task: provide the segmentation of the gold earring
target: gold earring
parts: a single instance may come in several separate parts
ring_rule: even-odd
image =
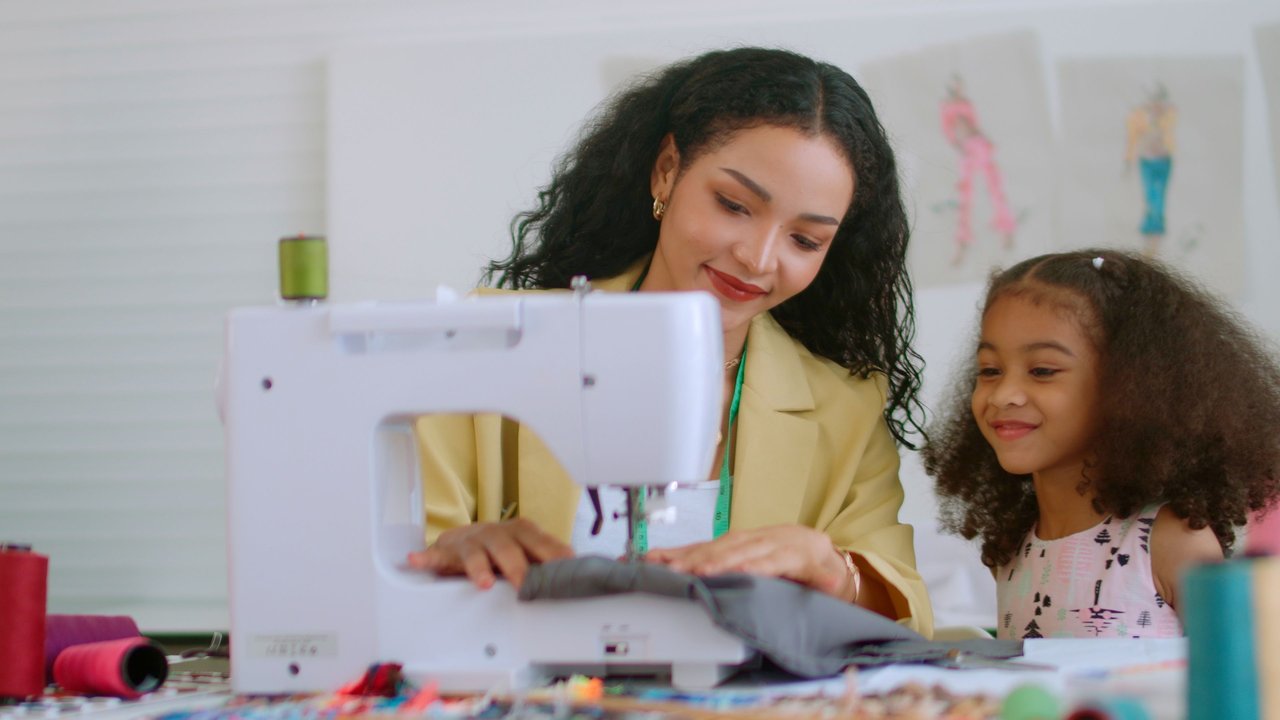
[[[652,208],[652,213],[655,220],[661,220],[666,212],[666,203],[655,196]]]

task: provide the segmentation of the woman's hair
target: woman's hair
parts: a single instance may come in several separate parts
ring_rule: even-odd
[[[1245,523],[1249,512],[1271,507],[1280,493],[1280,372],[1274,351],[1233,312],[1185,277],[1150,259],[1110,250],[1089,249],[1032,258],[992,277],[984,305],[984,314],[998,298],[1018,297],[1066,311],[1075,318],[1097,352],[1099,376],[1096,403],[1098,422],[1080,489],[1095,491],[1095,511],[1127,517],[1151,503],[1164,502],[1193,528],[1211,527],[1226,553],[1235,541],[1234,528]],[[973,416],[970,404],[976,377],[975,359],[968,364],[940,418],[930,428],[929,441],[922,453],[927,473],[935,477],[945,528],[966,538],[982,537],[982,561],[992,568],[1008,563],[1037,518],[1036,496],[1029,476],[1004,472]]]
[[[509,257],[489,264],[484,279],[509,288],[563,288],[575,274],[596,278],[615,277],[656,249],[659,226],[651,216],[651,173],[664,137],[672,134],[683,169],[702,154],[727,142],[735,131],[774,125],[829,138],[842,149],[855,174],[855,195],[816,278],[807,289],[771,310],[779,324],[813,353],[826,357],[863,376],[880,371],[888,377],[889,395],[885,416],[896,439],[908,445],[907,435],[922,430],[923,410],[918,399],[923,361],[911,346],[915,328],[911,286],[905,265],[909,228],[900,194],[894,156],[867,94],[849,75],[837,67],[780,49],[741,48],[711,52],[667,67],[615,95],[583,130],[577,146],[558,162],[549,185],[539,191],[537,208],[519,214],[512,222],[513,248]]]

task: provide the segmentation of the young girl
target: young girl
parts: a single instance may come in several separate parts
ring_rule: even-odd
[[[1178,578],[1190,564],[1223,559],[1250,512],[1271,507],[1280,493],[1280,372],[1274,354],[1236,316],[1185,278],[1152,261],[1109,250],[1084,250],[1029,259],[994,277],[987,293],[974,365],[942,419],[932,429],[923,454],[926,470],[936,478],[945,527],[967,538],[982,537],[982,561],[992,569],[998,586],[997,634],[1002,638],[1073,637],[1167,637],[1180,635]]]

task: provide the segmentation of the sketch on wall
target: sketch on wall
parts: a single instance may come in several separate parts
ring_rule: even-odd
[[[1031,32],[1020,32],[937,46],[863,65],[859,72],[895,145],[914,229],[909,261],[916,284],[922,287],[983,280],[993,266],[1004,266],[1048,249],[1052,243],[1052,136],[1037,37]]]
[[[1272,154],[1272,164],[1277,195],[1277,204],[1280,205],[1280,23],[1255,27],[1255,39],[1258,61],[1262,77],[1268,113]]]
[[[1063,60],[1058,67],[1063,135],[1060,167],[1062,172],[1058,237],[1063,248],[1099,245],[1137,251],[1187,269],[1220,292],[1230,295],[1240,292],[1243,281],[1242,129],[1243,125],[1243,62],[1237,58],[1181,58]]]
[[[1165,200],[1172,171],[1177,117],[1177,108],[1170,100],[1168,91],[1163,82],[1157,80],[1146,92],[1146,97],[1129,111],[1126,122],[1125,172],[1130,175],[1137,163],[1144,206],[1139,231],[1144,240],[1143,252],[1150,257],[1159,257],[1166,236]]]
[[[951,260],[952,267],[961,265],[969,248],[973,243],[972,210],[977,182],[984,182],[992,214],[991,225],[1004,249],[1012,249],[1017,224],[1004,193],[1001,173],[995,154],[995,145],[981,129],[973,103],[965,92],[963,78],[958,73],[949,81],[946,98],[941,104],[940,116],[941,127],[947,141],[959,154],[959,165],[953,205],[955,209],[954,253]]]

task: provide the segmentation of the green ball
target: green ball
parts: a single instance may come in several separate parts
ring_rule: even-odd
[[[1001,720],[1058,720],[1061,716],[1061,707],[1057,697],[1043,687],[1028,684],[1017,687],[1006,696],[1002,704],[1000,715]]]

